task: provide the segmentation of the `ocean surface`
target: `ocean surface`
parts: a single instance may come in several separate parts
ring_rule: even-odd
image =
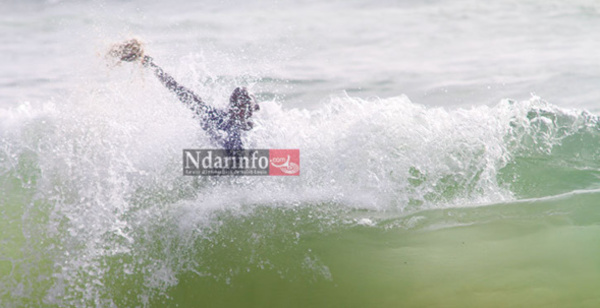
[[[305,1],[301,0],[117,1],[1,0],[0,5],[0,307],[600,307],[600,2],[593,0],[551,0]],[[224,107],[235,86],[247,86],[260,102],[255,128],[243,137],[247,148],[300,149],[300,177],[182,177],[182,149],[214,147],[191,113],[146,70],[137,63],[116,63],[105,55],[113,44],[134,37],[140,39],[155,62],[213,106]]]

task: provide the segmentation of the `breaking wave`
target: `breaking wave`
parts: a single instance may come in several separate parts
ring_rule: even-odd
[[[287,109],[276,101],[264,101],[257,116],[257,128],[246,135],[245,144],[250,148],[299,148],[301,155],[301,177],[182,177],[181,150],[187,148],[209,148],[213,146],[186,109],[159,87],[141,84],[138,91],[114,83],[100,89],[82,90],[67,98],[37,106],[23,102],[18,108],[0,110],[0,199],[1,203],[0,302],[22,306],[49,305],[122,306],[155,303],[169,298],[168,292],[190,274],[227,282],[235,275],[258,268],[271,268],[284,277],[307,275],[315,279],[331,279],[329,269],[314,253],[304,251],[295,258],[284,262],[279,257],[288,249],[298,249],[299,238],[358,225],[373,226],[392,218],[385,228],[412,228],[419,225],[419,213],[432,210],[458,209],[491,204],[518,207],[518,200],[547,197],[573,192],[598,189],[600,170],[600,129],[597,116],[584,111],[558,108],[535,97],[521,102],[506,100],[495,105],[461,109],[432,108],[413,103],[406,97],[364,100],[343,95],[315,110]]]

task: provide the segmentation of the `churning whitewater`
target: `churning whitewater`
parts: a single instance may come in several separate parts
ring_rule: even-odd
[[[28,104],[2,111],[2,168],[3,197],[9,201],[4,208],[9,247],[20,248],[6,251],[10,258],[5,260],[7,271],[2,281],[3,298],[26,304],[31,297],[42,303],[61,305],[117,305],[118,301],[139,300],[146,303],[154,296],[160,296],[179,283],[178,276],[190,272],[216,279],[233,280],[240,268],[224,272],[206,265],[207,243],[217,245],[228,220],[275,219],[281,215],[296,222],[291,226],[278,226],[278,234],[294,239],[280,244],[284,247],[298,245],[299,239],[320,230],[341,232],[355,225],[369,225],[377,229],[381,221],[427,211],[502,203],[524,198],[540,198],[571,191],[597,188],[599,123],[596,116],[582,111],[561,109],[535,98],[522,102],[504,101],[493,107],[462,109],[429,108],[412,103],[405,97],[366,101],[346,96],[338,97],[316,110],[284,110],[277,101],[264,101],[259,129],[248,135],[248,142],[257,147],[289,146],[303,148],[303,175],[297,179],[260,177],[220,178],[185,178],[181,176],[181,148],[193,146],[200,148],[209,146],[210,142],[183,107],[176,111],[160,98],[154,101],[149,97],[142,103],[114,99],[122,89],[105,87],[84,96],[74,96],[59,104],[50,102],[37,109]],[[273,265],[260,246],[271,234],[256,233],[250,244],[257,260],[241,258],[248,268],[266,263],[287,278],[286,271],[304,264]],[[546,176],[578,174],[579,183],[558,179],[552,192],[540,190]],[[307,270],[322,279],[331,279],[327,264],[316,265]],[[124,295],[117,295],[110,285],[120,283],[137,285]],[[443,227],[445,220],[431,219],[426,225]],[[13,219],[21,216],[21,225],[15,225]],[[413,228],[414,221],[399,228]]]

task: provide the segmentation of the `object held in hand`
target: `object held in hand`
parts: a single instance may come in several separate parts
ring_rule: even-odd
[[[141,42],[136,39],[131,39],[120,44],[114,45],[111,49],[108,54],[109,55],[122,61],[132,62],[142,58],[143,56],[143,50]]]

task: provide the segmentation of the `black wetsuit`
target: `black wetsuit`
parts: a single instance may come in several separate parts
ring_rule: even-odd
[[[207,131],[213,140],[218,143],[226,150],[243,150],[243,145],[241,138],[242,127],[224,111],[207,105],[194,93],[190,90],[178,84],[173,77],[163,71],[160,67],[153,63],[152,58],[145,56],[143,61],[144,65],[153,69],[155,74],[158,78],[166,87],[177,95],[178,99],[192,109],[200,119],[202,128]]]

